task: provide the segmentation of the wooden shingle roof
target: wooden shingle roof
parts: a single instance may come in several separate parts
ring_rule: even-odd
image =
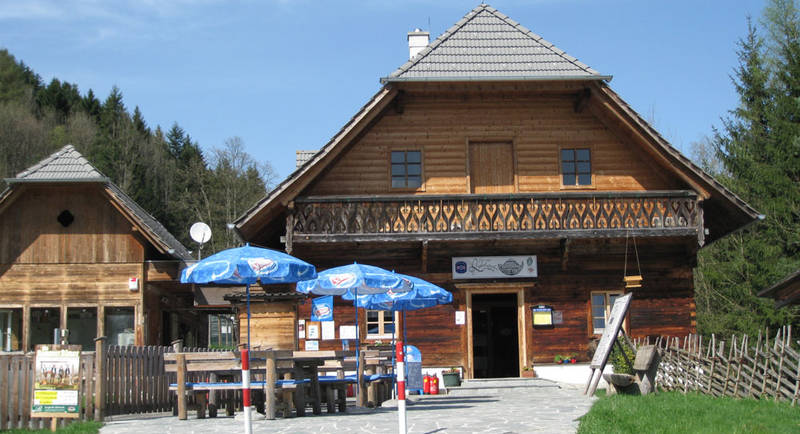
[[[400,81],[481,80],[497,80],[576,79],[587,80],[612,78],[603,75],[568,54],[507,16],[488,5],[480,4],[414,57],[381,81],[385,83]]]

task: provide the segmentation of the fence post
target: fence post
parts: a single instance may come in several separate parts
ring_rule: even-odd
[[[94,420],[101,422],[104,420],[105,403],[105,377],[106,373],[105,368],[105,360],[104,345],[107,338],[106,336],[102,336],[95,338],[95,386],[94,397],[95,401]]]

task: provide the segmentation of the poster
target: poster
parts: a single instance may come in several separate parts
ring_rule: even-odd
[[[356,339],[356,326],[352,325],[342,325],[339,329],[339,339]]]
[[[335,323],[332,321],[325,321],[321,322],[322,334],[322,340],[330,340],[335,339]]]
[[[301,339],[305,339],[306,335],[305,326],[305,321],[305,319],[298,320],[298,338]]]
[[[333,312],[333,296],[323,296],[312,299],[312,311],[311,321],[334,321]]]
[[[320,338],[320,334],[319,323],[316,323],[311,322],[307,323],[307,339],[318,339]]]
[[[79,389],[81,384],[80,365],[80,346],[75,345],[67,346],[59,346],[37,345],[35,359],[35,378],[33,388],[33,397],[32,412],[52,414],[59,417],[69,417],[74,414],[76,418],[80,413],[79,401]]]
[[[455,314],[455,324],[458,325],[464,325],[465,323],[466,316],[466,312],[464,311],[456,311]]]
[[[319,349],[319,341],[313,340],[306,340],[304,349],[307,351],[318,351]]]

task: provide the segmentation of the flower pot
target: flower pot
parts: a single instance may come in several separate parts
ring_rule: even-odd
[[[460,386],[461,382],[460,375],[459,373],[442,373],[443,383],[444,387],[456,387]]]
[[[523,370],[522,373],[522,377],[525,378],[531,378],[535,377],[535,374],[534,370]]]

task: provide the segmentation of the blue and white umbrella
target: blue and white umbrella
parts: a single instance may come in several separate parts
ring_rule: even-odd
[[[299,282],[297,286],[297,291],[305,294],[328,295],[356,295],[385,293],[389,291],[398,293],[411,291],[413,285],[408,277],[374,266],[355,263],[348,265],[332,268],[319,273],[316,279]]]
[[[317,274],[314,266],[285,253],[265,248],[254,247],[249,244],[241,247],[224,250],[208,257],[184,269],[181,274],[181,283],[229,285],[246,285],[247,316],[248,350],[250,347],[250,285],[260,282],[262,284],[291,283],[316,278]]]
[[[406,311],[416,310],[451,303],[453,299],[452,293],[440,287],[422,279],[413,276],[399,275],[403,278],[410,280],[413,284],[413,290],[404,293],[394,292],[389,292],[378,294],[359,295],[355,297],[346,294],[343,298],[350,300],[356,299],[353,303],[358,307],[371,310],[402,311],[404,316]],[[403,339],[406,344],[407,342],[405,335],[406,328],[403,327]]]

